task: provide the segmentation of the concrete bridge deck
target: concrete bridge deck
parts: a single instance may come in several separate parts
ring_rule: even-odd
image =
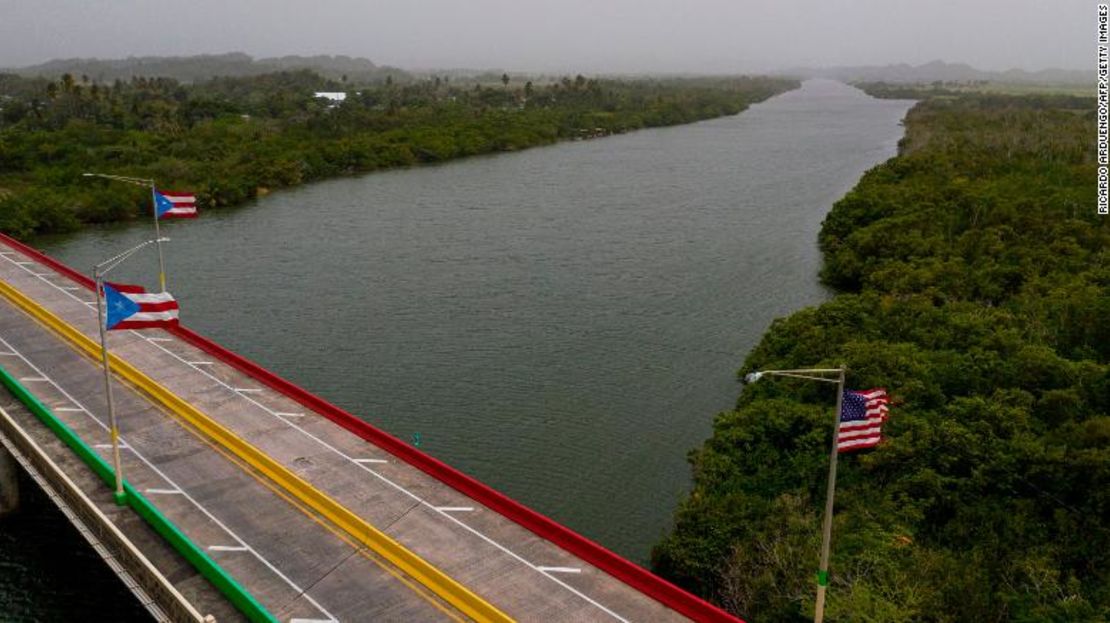
[[[124,449],[123,475],[281,621],[423,621],[482,618],[401,561],[379,550],[359,526],[370,525],[510,619],[526,621],[632,621],[731,620],[728,616],[664,584],[661,590],[643,590],[644,579],[601,556],[596,565],[352,432],[259,378],[217,358],[174,333],[150,330],[110,332],[110,351],[153,382],[275,462],[274,470],[180,414],[171,402],[116,376],[114,392]],[[42,318],[9,295],[0,297],[0,363],[103,457],[109,458],[102,370],[97,362]],[[0,237],[0,286],[7,286],[89,340],[97,335],[94,294],[68,271]],[[151,558],[199,610],[229,621],[236,617],[204,581],[167,554]],[[126,513],[114,512],[111,520],[127,525]],[[273,475],[275,469],[293,475],[294,481]],[[49,431],[35,433],[46,443]]]

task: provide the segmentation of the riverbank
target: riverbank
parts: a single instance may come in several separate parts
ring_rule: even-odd
[[[1110,222],[1095,213],[1094,101],[1068,97],[959,94],[923,101],[909,113],[899,156],[871,170],[830,212],[818,237],[824,258],[823,280],[839,292],[831,301],[776,320],[740,370],[849,366],[848,388],[886,387],[896,401],[879,449],[841,458],[827,620],[1101,620],[1110,615],[1110,527],[1106,522],[1110,499],[1110,270]],[[717,416],[713,437],[691,455],[695,486],[677,510],[674,530],[653,551],[653,566],[659,573],[753,621],[795,621],[811,615],[834,395],[819,384],[782,380],[748,385],[734,410]]]
[[[222,78],[190,86],[158,78],[102,85],[64,78],[57,83],[0,75],[0,95],[5,97],[0,130],[0,231],[19,238],[75,230],[86,224],[125,221],[149,215],[149,191],[80,176],[87,171],[156,179],[163,188],[195,191],[201,211],[241,205],[271,191],[335,177],[526,148],[566,140],[592,138],[644,128],[676,125],[737,113],[776,94],[799,87],[797,81],[755,77],[623,81],[576,78],[545,84],[454,85],[437,79],[406,85],[378,84],[353,87],[305,71],[241,78]],[[339,106],[312,96],[315,91],[350,91],[350,96]]]
[[[735,403],[735,356],[752,349],[770,319],[827,299],[828,291],[817,282],[821,258],[815,243],[821,218],[867,169],[895,154],[908,101],[876,100],[850,87],[830,81],[807,81],[802,87],[753,106],[740,115],[586,141],[566,142],[500,157],[476,158],[325,181],[275,193],[247,206],[165,226],[168,287],[181,302],[183,322],[405,440],[420,432],[424,450],[635,561],[646,563],[651,546],[668,527],[673,506],[690,485],[684,452],[710,434],[711,414]],[[89,266],[149,238],[149,220],[131,225],[92,227],[75,235],[35,239],[35,245],[72,266]],[[120,266],[116,279],[151,286],[154,254]],[[227,314],[228,299],[243,310],[268,310],[244,320]],[[762,265],[763,271],[737,274],[744,265]]]

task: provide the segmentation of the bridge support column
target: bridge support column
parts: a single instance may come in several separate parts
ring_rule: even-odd
[[[6,515],[16,510],[19,504],[19,490],[18,477],[19,467],[16,461],[6,448],[0,445],[0,516]]]

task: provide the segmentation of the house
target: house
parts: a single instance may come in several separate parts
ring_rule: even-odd
[[[326,99],[329,103],[329,107],[334,107],[341,103],[346,99],[347,95],[345,92],[315,92],[313,97],[320,99]]]

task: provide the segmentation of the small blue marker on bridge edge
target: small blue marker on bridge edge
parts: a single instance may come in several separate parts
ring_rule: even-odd
[[[418,448],[421,446],[421,442],[422,438],[420,433],[418,431],[412,435],[412,442],[414,446]]]

